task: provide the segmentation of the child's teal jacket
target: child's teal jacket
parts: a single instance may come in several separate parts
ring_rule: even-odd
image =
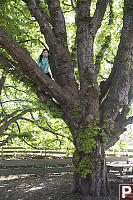
[[[48,58],[43,56],[42,60],[43,61],[39,62],[40,58],[40,55],[37,61],[38,66],[45,72],[43,73],[49,73],[49,62]]]

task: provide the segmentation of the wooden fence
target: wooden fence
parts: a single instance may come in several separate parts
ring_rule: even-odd
[[[107,150],[109,151],[106,151],[106,161],[109,162],[118,162],[116,161],[120,162],[124,161],[129,162],[133,162],[133,148],[131,149],[132,148],[128,149],[126,149],[128,150],[124,152],[122,151],[118,151],[120,152],[114,151],[116,152],[111,151]]]
[[[130,158],[133,158],[133,147],[131,148],[129,148],[125,151],[114,151],[108,150],[106,151],[106,155],[111,156],[117,156],[115,155],[119,156],[126,155]]]
[[[3,157],[7,158],[8,157],[15,157],[26,156],[24,157],[29,156],[33,157],[38,156],[46,156],[50,155],[55,156],[67,156],[70,152],[69,150],[68,152],[59,150],[58,151],[56,150],[51,150],[42,148],[36,149],[27,149],[23,147],[10,147],[4,146],[0,148],[0,156]]]
[[[66,152],[67,151],[59,150],[55,150],[45,149],[40,147],[39,149],[27,149],[23,147],[11,147],[3,146],[1,147],[0,148],[0,157],[6,158],[11,157],[19,157],[24,156],[24,157],[28,156],[35,157],[53,156],[65,156],[72,155],[72,151],[70,150]],[[107,150],[106,152],[106,156],[109,157],[115,157],[128,156],[129,160],[131,158],[132,160],[133,156],[133,148],[129,148],[131,149],[126,149],[128,150],[124,152],[122,151],[115,151]]]
[[[71,172],[73,171],[72,164],[72,158],[45,158],[45,157],[42,159],[32,159],[14,160],[0,160],[0,175],[8,175],[25,174],[40,174],[44,175],[48,173],[52,173],[67,172]],[[56,167],[57,166],[59,167]]]
[[[0,150],[0,157],[1,155],[0,164],[0,175],[7,175],[28,174],[40,174],[44,175],[48,173],[73,172],[72,161],[72,157],[68,157],[66,152],[62,151],[51,150],[45,149],[25,149],[21,147],[2,147]],[[133,158],[133,149],[131,149],[130,152],[117,152],[107,151],[106,154],[106,159],[108,163],[111,162],[120,162],[118,161],[124,162],[124,161],[128,162],[132,162],[133,160],[128,160]]]
[[[44,175],[48,173],[73,172],[72,161],[72,157],[68,156],[68,152],[52,150],[45,149],[39,148],[41,149],[26,149],[22,147],[7,147],[5,146],[0,149],[0,157],[1,155],[0,164],[0,175],[9,175],[28,174],[39,174]]]

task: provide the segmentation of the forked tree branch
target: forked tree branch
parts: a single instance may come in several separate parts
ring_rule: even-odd
[[[60,0],[45,0],[46,4],[47,3],[51,18],[53,29],[57,42],[57,44],[56,49],[51,49],[51,65],[53,66],[57,66],[58,64],[58,67],[51,68],[53,74],[55,79],[59,84],[64,86],[65,87],[71,92],[77,94],[77,86],[74,75],[74,68],[71,57],[69,52],[67,40],[66,24],[64,15],[63,14],[60,3]],[[59,79],[59,75],[60,73],[60,77]],[[70,89],[71,87],[71,91]]]
[[[2,115],[0,116],[4,118],[1,120],[0,119],[0,124],[4,123],[11,118],[16,114],[18,113],[16,112],[21,112],[23,110],[16,110],[10,114],[9,114],[2,116]]]
[[[14,117],[13,117],[5,123],[0,127],[0,135],[3,135],[3,132],[6,131],[11,124],[14,123],[24,115],[32,110],[30,109],[28,109],[21,112],[21,113]]]
[[[31,15],[35,17],[40,26],[40,29],[45,38],[50,50],[50,64],[53,77],[54,77],[55,81],[64,87],[70,92],[68,93],[77,94],[77,90],[78,90],[74,75],[74,68],[68,48],[67,41],[67,36],[66,31],[65,20],[62,12],[61,9],[59,0],[55,0],[55,1],[50,0],[44,1],[47,3],[51,17],[52,20],[51,27],[48,22],[45,11],[41,9],[40,5],[34,0],[23,0],[27,5],[29,10],[31,13]],[[60,73],[60,77],[58,76]]]
[[[13,61],[8,59],[1,54],[0,57],[0,63],[3,64],[4,70],[5,68],[7,69],[9,74],[13,74],[15,75],[19,74],[19,77],[18,77],[20,81],[24,82],[26,84],[31,84],[32,82],[32,87],[37,87],[36,83],[23,73],[22,72],[20,69],[20,65],[17,63]],[[45,90],[40,92],[40,90],[39,92],[37,88],[37,93],[36,93],[41,102],[42,102],[42,99],[45,99],[45,104],[47,100],[48,102],[49,100],[49,108],[52,112],[53,110],[53,108],[57,108],[58,110],[62,112],[60,105],[56,103],[56,102],[49,98],[49,97],[45,92]],[[53,117],[60,117],[56,114],[53,114]],[[15,101],[19,101],[21,100],[17,100]]]

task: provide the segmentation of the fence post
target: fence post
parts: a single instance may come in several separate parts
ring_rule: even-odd
[[[47,152],[46,151],[46,147],[45,149],[45,154],[43,160],[44,160],[43,167],[43,175],[47,174],[45,173],[46,165],[46,156]]]
[[[46,160],[44,156],[43,161],[43,175],[45,176],[46,163]]]
[[[2,147],[2,159],[4,157],[3,146]]]

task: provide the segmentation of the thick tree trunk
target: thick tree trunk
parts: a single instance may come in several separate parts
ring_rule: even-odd
[[[102,137],[101,132],[102,128],[100,128],[99,121],[100,120],[94,120],[87,124],[89,125],[84,126],[83,120],[77,118],[77,120],[75,123],[71,118],[71,128],[69,122],[69,127],[73,136],[73,139],[75,147],[75,151],[73,157],[73,163],[74,169],[73,182],[72,191],[75,193],[79,193],[84,196],[89,195],[98,197],[101,196],[106,196],[106,194],[110,192],[110,188],[108,182],[107,172],[105,160],[105,144]]]
[[[27,0],[23,0],[27,5],[32,16],[34,16],[40,26],[40,30],[45,37],[47,43],[50,49],[50,63],[54,81],[44,74],[31,57],[29,52],[18,44],[1,26],[0,29],[0,44],[22,68],[22,74],[26,75],[35,85],[40,87],[42,91],[49,95],[53,104],[54,108],[60,109],[64,112],[61,117],[67,124],[72,134],[74,144],[76,149],[73,157],[74,173],[74,184],[73,191],[78,192],[84,195],[100,196],[101,195],[105,196],[109,189],[108,186],[107,176],[104,153],[105,148],[104,144],[107,140],[112,132],[116,133],[116,128],[124,128],[119,126],[117,119],[121,119],[122,116],[126,117],[122,110],[125,106],[129,105],[128,101],[129,99],[128,94],[131,87],[133,73],[131,67],[133,64],[133,56],[132,52],[133,44],[133,0],[124,0],[124,12],[122,33],[118,51],[112,70],[108,79],[99,87],[97,82],[98,72],[94,63],[94,56],[93,49],[95,36],[102,22],[107,6],[110,0],[98,0],[93,18],[90,14],[91,0],[77,0],[76,11],[76,29],[77,59],[80,83],[80,88],[78,88],[74,73],[74,66],[68,49],[65,19],[63,15],[59,0],[47,0],[45,2],[49,9],[50,19],[44,9],[40,7],[39,1]],[[18,74],[18,67],[14,67]],[[100,95],[100,88],[101,90],[101,98]],[[100,107],[99,104],[99,98],[100,100]]]
[[[79,193],[84,196],[89,195],[98,197],[102,196],[106,196],[110,191],[110,188],[108,183],[107,172],[105,162],[105,158],[103,157],[99,151],[99,149],[98,147],[94,154],[93,153],[86,155],[76,150],[73,157],[74,172],[73,179],[73,192],[75,193]],[[78,159],[79,157],[79,161]],[[84,159],[84,163],[83,161]],[[82,166],[82,170],[81,168]]]

